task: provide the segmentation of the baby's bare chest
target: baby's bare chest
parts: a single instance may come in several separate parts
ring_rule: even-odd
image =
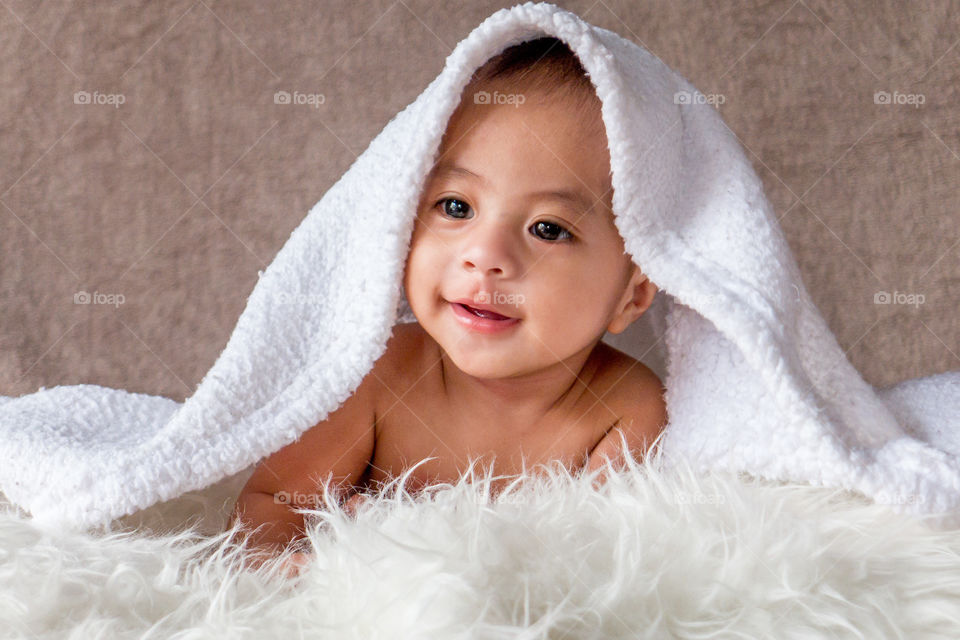
[[[396,326],[386,354],[376,365],[375,420],[375,446],[372,458],[360,482],[368,488],[376,488],[412,468],[407,484],[407,490],[415,491],[429,484],[454,483],[474,464],[475,477],[481,477],[486,467],[492,469],[493,475],[507,477],[493,482],[495,491],[509,483],[510,477],[524,472],[540,473],[539,465],[554,465],[556,460],[572,473],[583,467],[591,450],[620,419],[623,397],[620,372],[626,367],[597,368],[605,373],[587,375],[588,384],[558,410],[530,424],[522,424],[505,412],[489,411],[482,415],[449,402],[445,397],[443,376],[438,365],[439,349],[417,323]],[[614,362],[609,349],[601,345],[604,363]]]
[[[475,477],[482,477],[488,466],[494,476],[516,476],[524,471],[538,472],[537,465],[552,465],[557,460],[573,474],[584,465],[588,454],[619,418],[610,402],[585,401],[560,414],[547,416],[536,424],[509,426],[507,416],[498,421],[496,417],[477,417],[444,405],[423,385],[422,389],[412,388],[399,399],[379,404],[376,422],[376,441],[373,458],[362,481],[369,487],[387,482],[413,467],[406,487],[410,492],[435,483],[456,483],[460,475],[468,470],[473,460]],[[498,490],[510,482],[510,477],[493,480],[494,489]]]

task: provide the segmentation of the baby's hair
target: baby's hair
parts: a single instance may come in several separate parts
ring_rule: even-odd
[[[594,89],[586,71],[572,50],[560,39],[553,37],[543,37],[513,45],[490,59],[475,72],[471,80],[472,83],[484,83],[498,79],[510,81],[512,85],[550,92],[565,90],[571,94],[579,90],[588,95],[594,95]]]
[[[597,114],[601,105],[588,74],[573,51],[560,39],[553,37],[543,37],[525,41],[507,48],[490,59],[475,71],[468,85],[468,91],[496,82],[502,82],[507,86],[521,93],[525,90],[541,93],[550,96],[557,95],[571,99],[576,109],[585,115]]]

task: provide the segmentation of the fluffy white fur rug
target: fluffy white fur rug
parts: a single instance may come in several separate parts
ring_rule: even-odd
[[[321,515],[308,527],[315,558],[296,578],[283,578],[272,564],[255,571],[243,563],[239,537],[219,532],[250,469],[210,487],[120,519],[104,532],[85,534],[40,529],[8,503],[0,518],[0,636],[24,638],[553,638],[960,638],[960,531],[939,531],[852,493],[717,473],[703,476],[680,470],[661,471],[649,461],[614,474],[599,490],[592,487],[590,475],[571,476],[559,466],[530,477],[491,500],[489,473],[466,474],[461,482],[410,495],[396,482],[362,506],[355,520],[339,510]]]

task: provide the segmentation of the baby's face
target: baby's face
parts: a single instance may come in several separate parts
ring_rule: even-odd
[[[435,167],[428,177],[421,197],[404,275],[405,293],[418,321],[463,372],[482,378],[500,378],[532,373],[582,351],[602,336],[625,301],[634,297],[626,289],[634,268],[613,221],[609,158],[605,135],[587,135],[590,125],[568,102],[526,94],[524,104],[476,104],[468,93],[447,126]],[[452,302],[461,298],[494,307],[497,312],[520,320],[493,333],[472,329]],[[565,192],[569,197],[547,196],[543,192]]]

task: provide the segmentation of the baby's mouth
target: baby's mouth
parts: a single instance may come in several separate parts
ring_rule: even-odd
[[[478,306],[472,306],[473,299],[462,298],[454,301],[448,301],[453,315],[458,323],[465,329],[478,334],[495,334],[506,335],[523,320],[504,315],[492,309],[492,305],[482,304]]]
[[[473,316],[490,321],[500,321],[517,320],[519,319],[498,312],[491,308],[492,305],[479,305],[467,304],[474,301],[465,298],[461,298],[453,300],[444,300],[453,307],[458,309],[462,313],[467,313]]]
[[[459,305],[471,313],[479,317],[496,320],[503,320],[510,319],[509,316],[505,316],[492,311],[476,309],[465,304],[461,303],[453,303]]]

